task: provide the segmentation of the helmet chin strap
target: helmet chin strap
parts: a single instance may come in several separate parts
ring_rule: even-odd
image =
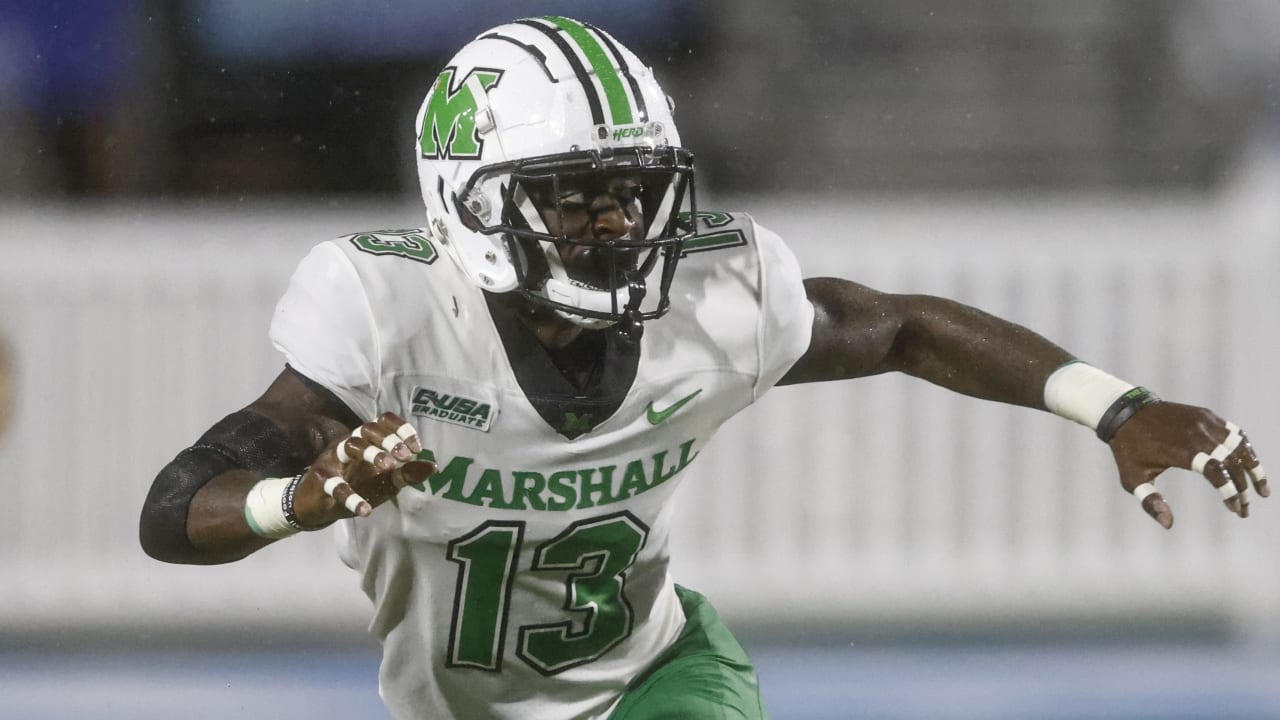
[[[550,253],[555,255],[555,262],[551,264],[552,277],[547,280],[540,293],[549,300],[566,305],[604,313],[614,313],[614,293],[589,289],[569,281],[564,274],[563,266],[559,264],[559,255],[552,247]],[[615,320],[589,317],[557,308],[556,313],[565,319],[587,329],[601,329],[615,324]],[[617,292],[617,305],[625,311],[633,311],[630,307],[630,288],[623,288]]]
[[[638,337],[638,331],[642,325],[639,308],[647,291],[644,274],[635,270],[626,272],[626,286],[618,291],[619,301],[623,317],[620,321],[615,320],[587,317],[557,308],[555,312],[561,317],[585,329],[596,330],[616,326],[620,332],[634,339]],[[613,313],[613,306],[609,300],[611,293],[587,290],[576,285],[562,282],[553,278],[548,281],[544,289],[546,296],[559,302],[567,302],[559,296],[559,292],[566,289],[578,298],[573,304],[579,307],[594,309],[587,300],[596,301],[598,296],[602,296],[605,304],[599,309]]]
[[[632,270],[625,273],[627,285],[626,291],[630,300],[626,306],[624,319],[619,326],[619,330],[633,341],[638,341],[642,323],[639,309],[647,291],[647,287],[645,283],[645,275],[638,270]]]
[[[558,309],[554,310],[558,316],[573,323],[578,326],[588,330],[598,330],[605,329],[617,324],[617,321],[607,319],[595,318],[590,318]]]

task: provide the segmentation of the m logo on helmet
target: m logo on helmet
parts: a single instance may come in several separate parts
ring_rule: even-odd
[[[455,84],[456,68],[448,67],[441,72],[426,102],[419,139],[422,156],[437,159],[480,159],[484,143],[476,127],[480,110],[488,104],[482,96],[497,84],[502,75],[502,70],[477,68],[471,70]]]

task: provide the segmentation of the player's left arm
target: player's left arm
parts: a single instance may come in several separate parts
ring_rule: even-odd
[[[1173,512],[1151,482],[1170,466],[1200,471],[1221,493],[1228,510],[1247,518],[1250,480],[1261,497],[1270,495],[1265,474],[1244,432],[1208,409],[1163,401],[1076,360],[1070,353],[1028,329],[954,301],[934,296],[888,294],[842,279],[812,278],[805,280],[805,291],[815,311],[810,346],[778,384],[787,384],[845,379],[898,371],[971,396],[1055,412],[1096,429],[1111,447],[1124,489],[1139,498],[1145,511],[1165,528],[1172,527]]]

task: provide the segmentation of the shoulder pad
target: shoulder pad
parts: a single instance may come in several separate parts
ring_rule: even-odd
[[[681,257],[686,257],[691,254],[745,246],[754,238],[755,221],[746,213],[732,213],[721,211],[700,211],[696,213],[695,222],[691,222],[690,213],[681,213],[677,220],[684,231],[694,230],[697,235],[685,241]]]
[[[339,241],[346,241],[358,251],[372,255],[397,257],[432,265],[441,255],[427,237],[428,233],[423,229],[388,229],[354,233],[341,237]]]

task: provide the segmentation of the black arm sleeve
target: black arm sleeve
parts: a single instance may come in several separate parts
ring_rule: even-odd
[[[151,487],[141,513],[139,534],[142,547],[151,557],[165,561],[179,561],[197,552],[190,542],[186,528],[190,504],[197,491],[216,476],[233,469],[247,469],[269,477],[292,475],[302,470],[309,461],[302,448],[291,442],[286,434],[267,418],[247,410],[241,410],[222,419],[201,437],[196,444],[182,451],[158,474]]]

